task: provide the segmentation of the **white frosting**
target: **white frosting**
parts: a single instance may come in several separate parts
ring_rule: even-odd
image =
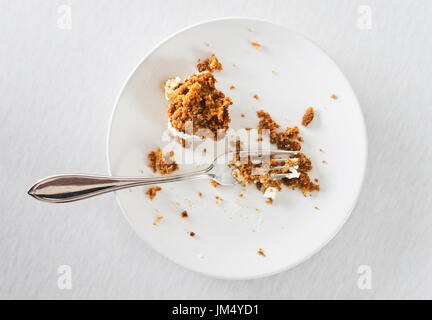
[[[297,171],[298,167],[298,165],[294,165],[296,166],[290,166],[289,169],[291,171],[290,173],[286,173],[286,177],[289,179],[295,178],[299,178],[300,174],[301,173]]]
[[[274,200],[276,197],[276,195],[277,189],[273,187],[268,187],[265,191],[263,195],[266,199],[267,198]]]
[[[177,87],[180,83],[181,82],[181,78],[177,76],[175,78],[169,79],[165,82],[164,88],[165,92],[165,97],[168,101],[169,99],[168,95],[174,92],[174,90],[173,89]]]
[[[168,130],[171,135],[176,136],[180,138],[188,140],[189,139],[196,137],[197,136],[192,135],[179,131],[172,127],[170,120],[169,118],[167,126]]]
[[[241,174],[239,169],[234,169],[232,172],[233,177],[238,181],[240,182],[244,182],[245,181],[243,176]]]

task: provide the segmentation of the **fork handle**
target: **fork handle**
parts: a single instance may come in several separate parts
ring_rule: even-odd
[[[29,189],[28,194],[41,201],[52,203],[62,203],[85,199],[91,197],[109,192],[132,187],[188,180],[194,180],[204,178],[211,178],[213,175],[209,173],[211,167],[203,170],[192,173],[181,174],[150,178],[134,177],[124,177],[102,176],[93,175],[73,174],[59,175],[46,178],[39,181]]]

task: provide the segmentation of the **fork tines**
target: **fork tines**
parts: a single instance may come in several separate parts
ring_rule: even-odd
[[[256,150],[252,151],[248,150],[242,150],[244,151],[239,151],[238,153],[241,157],[245,157],[249,156],[254,157],[260,157],[260,158],[268,156],[270,157],[273,156],[272,160],[280,160],[278,159],[284,160],[288,158],[286,157],[291,157],[297,154],[299,152],[297,151],[277,150]]]

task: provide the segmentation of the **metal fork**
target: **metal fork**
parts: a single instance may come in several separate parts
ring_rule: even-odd
[[[41,201],[52,203],[62,203],[80,200],[113,191],[140,186],[151,185],[188,180],[195,180],[204,178],[213,179],[221,185],[234,185],[239,183],[232,175],[232,169],[227,164],[233,161],[235,155],[239,155],[241,160],[248,157],[253,160],[257,161],[261,161],[267,157],[281,161],[298,153],[294,151],[272,151],[251,151],[229,152],[225,153],[214,159],[213,163],[206,168],[201,170],[189,173],[147,178],[143,177],[124,177],[104,176],[77,174],[69,174],[52,176],[41,180],[31,187],[28,194]],[[270,171],[289,167],[280,166],[269,169]],[[284,174],[276,174],[275,179],[283,178]]]

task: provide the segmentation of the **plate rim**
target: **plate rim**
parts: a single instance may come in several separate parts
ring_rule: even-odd
[[[224,280],[251,280],[264,278],[290,270],[305,262],[318,253],[333,240],[347,222],[355,208],[358,202],[364,183],[368,157],[368,142],[367,129],[363,112],[357,96],[354,91],[350,82],[342,70],[332,57],[320,46],[314,41],[304,34],[289,28],[281,24],[265,19],[253,17],[229,16],[204,20],[184,27],[164,38],[155,45],[144,55],[130,72],[121,86],[116,98],[110,114],[106,140],[106,155],[109,175],[112,176],[110,155],[110,139],[112,132],[112,126],[118,103],[125,88],[142,63],[154,52],[161,46],[183,32],[201,25],[222,21],[233,20],[245,20],[256,21],[273,25],[284,29],[304,39],[322,52],[333,64],[339,71],[352,94],[360,116],[360,125],[362,129],[363,152],[364,156],[362,160],[363,165],[361,169],[361,175],[359,184],[354,198],[349,209],[344,218],[326,241],[323,241],[317,248],[301,259],[295,262],[275,270],[250,276],[241,277],[235,276],[223,276],[217,275],[193,268],[189,267],[171,259],[166,255],[158,251],[149,243],[143,239],[137,231],[127,215],[120,201],[119,196],[117,191],[114,192],[116,201],[120,208],[124,217],[136,235],[152,250],[169,261],[189,271],[192,271],[212,278]]]

